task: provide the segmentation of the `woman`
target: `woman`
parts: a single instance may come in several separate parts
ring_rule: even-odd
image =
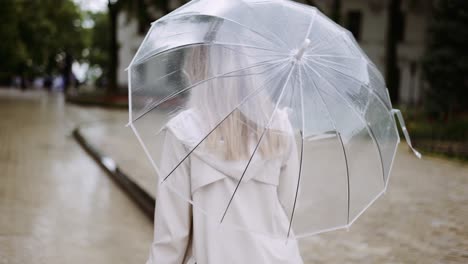
[[[196,85],[191,91],[185,110],[181,111],[168,122],[164,130],[166,134],[160,164],[160,181],[157,192],[155,214],[154,239],[147,264],[212,264],[277,263],[300,264],[302,261],[296,241],[292,239],[286,242],[287,237],[293,237],[289,224],[289,218],[294,201],[298,174],[298,157],[293,133],[286,110],[272,104],[266,86],[275,84],[266,80],[258,80],[253,70],[237,71],[250,63],[243,51],[213,46],[198,46],[187,50],[183,69],[190,84],[195,84],[212,76],[232,71],[237,73]],[[201,145],[196,145],[208,134]]]

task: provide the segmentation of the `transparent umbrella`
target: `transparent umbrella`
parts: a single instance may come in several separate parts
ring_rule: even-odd
[[[400,113],[392,108],[385,82],[378,69],[362,51],[350,32],[336,24],[315,8],[290,1],[218,0],[192,1],[153,23],[149,31],[128,68],[130,111],[129,123],[143,147],[158,176],[160,186],[166,184],[181,198],[193,205],[193,209],[207,217],[213,223],[276,237],[302,237],[349,226],[386,190],[392,165],[399,141],[395,115],[399,118],[408,144],[418,157],[421,156],[412,147]],[[229,181],[227,189],[216,197],[215,204],[196,198],[199,191],[220,181]],[[172,146],[167,146],[168,132],[184,146],[169,162],[167,156]],[[196,173],[194,169],[200,160],[212,166],[214,172]],[[248,194],[253,185],[269,194],[254,199]],[[191,191],[181,190],[180,184],[190,178]],[[181,171],[184,164],[191,164],[189,171]],[[283,170],[285,162],[296,165]]]

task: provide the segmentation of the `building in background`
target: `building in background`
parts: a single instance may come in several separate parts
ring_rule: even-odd
[[[423,97],[424,82],[422,78],[421,59],[424,52],[426,35],[426,26],[431,14],[431,1],[419,0],[303,0],[298,2],[309,4],[315,4],[321,11],[330,16],[336,15],[339,19],[339,23],[350,30],[368,55],[381,71],[384,76],[387,72],[388,58],[389,54],[388,50],[389,46],[388,37],[389,22],[392,21],[395,46],[395,65],[396,69],[394,94],[399,103],[410,105],[419,105]],[[118,85],[123,89],[127,86],[128,80],[125,70],[136,52],[146,33],[146,28],[142,28],[138,21],[122,11],[118,16],[118,34],[117,38],[119,47]],[[149,8],[148,12],[155,21],[164,14],[160,11]],[[171,0],[169,6],[170,10],[175,9],[187,1],[181,0]],[[397,5],[397,9],[392,19],[389,19],[391,2]]]
[[[119,48],[119,58],[117,80],[118,86],[122,89],[126,89],[128,82],[127,72],[125,70],[128,66],[143,40],[151,24],[145,26],[140,24],[137,19],[124,12],[119,12],[117,19],[117,40]],[[164,15],[162,11],[150,6],[147,10],[148,14],[152,18],[153,22]],[[184,0],[169,0],[169,9],[173,10],[188,2]]]
[[[405,104],[416,105],[420,103],[423,98],[424,83],[422,78],[421,59],[425,50],[426,26],[430,18],[431,8],[431,1],[423,0],[347,0],[341,2],[340,23],[351,31],[362,47],[371,59],[378,67],[385,76],[387,71],[388,41],[388,30],[389,16],[390,12],[389,8],[392,1],[399,6],[397,14],[393,18],[394,36],[396,44],[396,63],[397,73],[395,77],[396,89],[396,97],[400,103]],[[327,5],[328,10],[324,12],[330,13],[331,3]],[[331,0],[323,0],[319,2],[332,2]]]

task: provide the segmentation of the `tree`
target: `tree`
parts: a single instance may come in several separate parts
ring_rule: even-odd
[[[313,0],[304,0],[304,3],[308,5],[315,6],[315,1]]]
[[[332,10],[331,17],[336,23],[340,24],[341,20],[341,0],[334,0],[332,6]]]
[[[111,67],[109,60],[110,39],[109,24],[108,14],[104,12],[92,13],[91,12],[87,14],[87,18],[92,22],[93,26],[88,29],[88,55],[86,59],[89,64],[90,68],[98,68],[102,70],[101,79],[107,81],[109,78],[109,71]],[[103,82],[99,82],[102,84]]]
[[[395,103],[397,103],[399,99],[399,71],[397,63],[398,60],[397,53],[400,31],[402,30],[401,25],[402,18],[401,5],[401,0],[390,0],[388,8],[387,30],[386,41],[386,73],[387,87],[388,87],[391,99]]]
[[[50,54],[48,54],[49,69],[46,70],[50,73],[53,68],[51,64],[55,64],[54,59],[56,60],[58,54],[62,55],[61,72],[64,79],[65,88],[68,88],[73,83],[72,69],[72,65],[75,60],[79,60],[83,58],[83,51],[86,47],[84,33],[82,25],[83,21],[83,17],[81,12],[74,2],[70,1],[66,1],[42,0],[40,4],[47,7],[45,14],[50,21],[54,26],[54,30],[49,45]]]
[[[128,19],[137,19],[139,27],[139,32],[143,34],[149,27],[152,17],[149,12],[150,8],[148,7],[153,7],[159,10],[164,14],[170,13],[169,0],[108,0],[109,29],[110,33],[109,42],[109,65],[108,74],[109,78],[108,91],[110,93],[117,93],[118,89],[117,78],[117,71],[119,62],[118,57],[118,52],[119,46],[117,40],[117,17],[120,12],[126,12]]]
[[[435,2],[432,19],[428,27],[428,35],[426,51],[423,61],[423,70],[425,78],[429,84],[429,88],[426,102],[430,112],[442,114],[440,115],[447,119],[451,119],[456,112],[468,111],[468,25],[468,1],[464,0],[439,0]]]
[[[118,59],[118,53],[117,30],[117,17],[119,11],[118,2],[114,2],[110,0],[108,0],[108,5],[109,25],[110,29],[109,46],[109,59],[108,78],[108,82],[107,93],[116,93],[118,89],[117,78],[117,71],[119,62]]]
[[[1,5],[0,12],[0,17],[2,17],[2,25],[0,28],[0,36],[2,37],[2,41],[0,41],[0,84],[8,84],[11,78],[18,70],[22,61],[26,61],[27,56],[25,47],[21,41],[19,32],[17,31],[18,19],[17,15],[18,10],[17,6],[13,0],[4,0]]]
[[[65,79],[70,76],[72,58],[81,59],[82,51],[85,47],[81,22],[82,18],[79,8],[71,0],[57,1],[52,0],[28,1],[2,0],[0,6],[0,14],[2,18],[2,25],[0,32],[2,38],[0,52],[1,56],[0,67],[2,71],[2,79],[7,79],[14,75],[21,75],[24,79],[46,74],[51,74],[63,70]],[[57,59],[61,60],[58,64]]]

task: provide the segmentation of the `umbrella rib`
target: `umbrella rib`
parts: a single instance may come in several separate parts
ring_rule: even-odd
[[[185,14],[183,13],[181,14],[169,16],[166,18],[183,17],[198,17],[202,16],[209,17],[226,21],[236,24],[258,35],[267,40],[272,41],[276,41],[272,39],[263,35],[259,32],[251,28],[250,28],[246,25],[240,23],[231,19],[222,16],[218,16],[207,14],[202,13],[200,14]],[[281,42],[287,46],[287,45],[284,41],[274,34],[272,32],[268,31],[269,32]],[[166,20],[161,20],[161,21],[157,21],[156,23],[159,23]]]
[[[230,112],[209,132],[206,136],[201,139],[175,167],[167,174],[163,180],[163,182],[167,180],[169,177],[191,154],[192,153],[202,144],[208,137],[210,135],[230,116],[242,105],[252,96],[257,92],[258,92],[265,88],[265,86],[262,86],[257,89],[256,88],[253,92],[246,96],[246,98],[242,101]],[[267,83],[272,79],[270,78],[271,79],[265,82],[266,83]]]
[[[252,29],[245,25],[241,24],[238,22],[234,21],[231,19],[221,16],[216,16],[204,13],[198,14],[196,15],[192,14],[180,13],[182,14],[170,15],[172,16],[167,16],[167,18],[181,17],[186,16],[206,16],[210,17],[217,18],[234,23],[246,28],[251,31],[271,41],[274,41],[262,35],[258,32]],[[264,30],[272,34],[275,38],[284,44],[287,45],[281,38],[272,32],[268,30]],[[158,23],[159,21],[155,22]],[[251,10],[250,6],[249,7]]]
[[[347,225],[349,224],[350,220],[350,182],[349,165],[346,151],[342,138],[341,133],[337,132],[338,137],[343,151],[345,162],[346,167],[347,183]]]
[[[276,34],[275,35],[274,31],[271,31],[264,28],[264,30],[270,33],[276,38],[282,42],[287,46],[287,43]],[[249,3],[244,2],[244,3],[252,12],[254,16],[256,12],[255,11],[250,5]]]
[[[383,159],[381,149],[379,144],[376,139],[375,133],[374,132],[367,123],[363,121],[366,125],[371,136],[374,139],[376,146],[378,150],[379,156],[381,163],[382,172],[384,184],[385,184],[385,169],[383,163]],[[373,92],[374,91],[365,85],[361,86],[364,87],[373,94],[382,105],[388,110],[389,110],[387,105],[383,102],[379,95]],[[317,64],[335,71],[340,74],[344,76],[346,76],[356,81],[354,78],[346,74],[331,67],[329,67],[319,62],[315,61]],[[344,99],[344,98],[340,93],[339,91],[335,89],[338,94]],[[323,78],[318,72],[314,70],[316,74],[317,74]],[[327,81],[327,83],[335,88],[331,83]],[[360,116],[357,112],[356,114],[360,117]],[[307,64],[307,66],[311,67]],[[354,108],[350,106],[350,107],[354,109]]]
[[[313,78],[311,78],[314,87],[316,91],[319,96],[320,100],[325,108],[328,114],[330,120],[336,132],[337,131],[338,131],[336,124],[327,105],[324,100],[323,97],[318,88],[318,86]]]
[[[137,55],[141,52],[142,48],[143,45],[140,45],[137,50],[137,51],[131,61],[128,67],[127,66],[127,70],[134,62],[137,57]],[[144,42],[149,38],[150,34],[153,30],[153,25],[151,25],[151,26],[143,40],[142,43],[146,43]]]
[[[274,65],[280,63],[280,62],[288,60],[290,58],[283,58],[281,59],[277,59],[265,61],[256,64],[251,66],[239,69],[225,73],[221,74],[205,79],[187,87],[166,97],[162,99],[157,103],[153,106],[149,106],[147,110],[144,110],[145,112],[141,114],[132,121],[133,122],[134,122],[145,116],[148,113],[162,104],[174,98],[178,95],[191,89],[198,86],[199,85],[217,78],[227,76],[227,75],[246,70],[261,66],[271,63]]]
[[[299,190],[300,182],[302,174],[303,164],[303,155],[304,139],[304,135],[303,133],[305,125],[304,114],[304,99],[303,92],[302,73],[301,68],[299,71],[299,78],[300,86],[299,88],[301,100],[301,128],[300,132],[301,140],[301,148],[299,166],[298,178],[296,187],[296,191],[292,210],[291,215],[289,226],[288,228],[287,239],[289,239],[296,207]]]
[[[236,110],[237,110],[237,107],[236,107],[217,124],[213,129],[198,142],[180,162],[175,166],[163,180],[163,182],[167,180],[178,167],[192,154],[194,150],[198,148],[200,144],[204,142],[222,123]]]
[[[250,28],[246,25],[240,23],[231,19],[225,17],[219,16],[215,16],[207,14],[202,14],[198,15],[189,15],[192,16],[204,16],[216,18],[221,19],[224,21],[230,22],[234,24],[236,24],[252,32],[265,39],[266,40],[270,41],[275,44],[275,40],[270,38],[270,37],[265,36],[259,32],[251,28]],[[287,44],[281,39],[275,35],[273,35],[277,38],[276,42],[278,40],[281,42],[287,47]]]
[[[362,58],[359,56],[344,56],[338,55],[324,54],[320,55],[316,54],[311,54],[309,55],[304,55],[304,58],[334,58],[351,59],[357,59]]]
[[[377,148],[377,152],[379,153],[380,160],[384,182],[385,185],[385,173],[382,155],[381,150],[374,133],[369,125],[350,103],[338,90],[338,89],[325,78],[306,62],[304,62],[304,65],[314,72],[321,78],[331,86],[341,98],[351,109],[366,127],[370,136]]]
[[[282,53],[274,52],[274,54],[266,54],[261,56],[259,55],[254,56],[245,52],[242,52],[231,47],[230,46],[229,48],[230,44],[225,44],[215,43],[218,44],[223,48],[240,54],[244,55],[248,57],[254,58],[265,57],[271,57],[275,56],[282,57],[291,55],[287,53]],[[244,49],[245,47],[246,46],[239,45],[231,45],[234,46],[242,46]]]
[[[303,130],[300,131],[301,139],[301,148],[299,164],[298,181],[297,179],[296,191],[293,205],[290,222],[289,224],[287,236],[287,240],[289,238],[292,227],[293,219],[295,212],[297,201],[300,183],[302,174],[303,164],[303,157],[304,139]]]
[[[280,55],[284,55],[285,56],[290,54],[288,53],[283,53],[276,50],[274,50],[258,46],[250,45],[246,45],[236,44],[221,42],[197,42],[195,43],[191,43],[160,51],[153,54],[150,51],[146,54],[136,62],[132,61],[127,68],[127,69],[131,67],[136,63],[140,64],[147,61],[152,58],[158,56],[163,55],[167,53],[172,52],[193,46],[197,46],[210,45],[231,46],[236,47],[249,48],[267,51]]]
[[[246,28],[251,31],[255,33],[268,40],[272,41],[273,44],[275,40],[268,37],[265,36],[259,32],[245,25],[227,18],[223,17],[220,18],[222,18],[225,20],[226,20],[239,25]],[[272,32],[264,29],[266,31],[272,34],[273,37],[276,38],[276,42],[277,41],[281,42],[284,46],[284,47],[288,47],[288,44],[282,39],[278,36]]]
[[[379,156],[381,163],[382,174],[383,178],[383,183],[385,187],[386,184],[386,179],[385,170],[383,162],[382,152],[380,146],[377,141],[376,138],[376,137],[372,129],[369,129],[369,131],[371,134],[373,139],[375,140],[379,155]]]
[[[167,73],[164,75],[160,77],[155,79],[154,82],[156,82],[168,77],[177,73],[177,72],[181,72],[181,69],[178,69]],[[139,87],[134,89],[133,92],[136,92],[141,90],[145,88],[145,86],[141,86]]]
[[[317,12],[318,12],[316,9],[312,16],[306,33],[305,39],[308,39],[310,33],[313,25],[315,21],[316,15],[317,17]]]
[[[325,68],[330,69],[340,74],[356,81],[360,83],[360,81],[355,78],[356,77],[344,73],[332,67],[331,67],[319,62],[320,61],[308,59],[310,61],[320,65]],[[366,84],[361,86],[363,87],[376,96],[377,100],[389,111],[393,108],[389,106],[383,101],[383,100],[378,93],[376,93]]]
[[[284,52],[279,52],[278,50],[274,50],[262,47],[250,45],[239,44],[235,44],[223,42],[212,42],[213,45],[232,46],[236,47],[249,48],[256,49],[260,50],[267,51],[274,53],[278,55],[288,56],[291,54]]]
[[[244,177],[246,172],[250,165],[266,132],[269,128],[271,124],[282,98],[284,94],[284,92],[294,69],[297,64],[295,62],[291,67],[291,68],[286,79],[284,84],[281,90],[281,94],[279,96],[278,101],[275,106],[275,107],[272,112],[271,116],[268,122],[263,130],[261,135],[254,149],[252,154],[249,159],[245,168],[239,180],[225,210],[222,217],[220,221],[220,223],[222,223],[224,219],[236,193]]]
[[[328,44],[336,39],[340,37],[342,37],[342,32],[338,32],[340,33],[335,33],[337,34],[331,37],[331,38],[327,40],[321,39],[313,45],[309,51],[309,54],[313,53],[316,49],[324,45],[323,43]]]
[[[336,126],[336,124],[331,115],[331,113],[320,91],[319,90],[315,80],[312,79],[313,84],[315,89],[321,100],[321,101],[325,108],[328,113],[330,119],[335,129],[335,132],[342,148],[344,156],[346,169],[347,187],[347,224],[349,224],[350,217],[350,184],[349,177],[350,179],[349,169],[349,165],[346,151],[341,135]]]

